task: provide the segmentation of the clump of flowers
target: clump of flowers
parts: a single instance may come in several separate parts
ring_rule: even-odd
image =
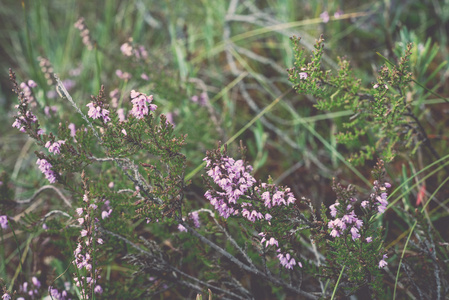
[[[334,181],[333,189],[337,196],[335,203],[330,206],[330,221],[323,213],[322,217],[325,221],[327,234],[326,243],[330,248],[328,260],[328,266],[324,267],[324,274],[332,276],[339,276],[338,272],[345,266],[345,272],[343,280],[352,283],[346,288],[351,292],[368,283],[375,293],[382,293],[381,284],[382,274],[380,270],[388,265],[386,260],[387,256],[383,251],[381,233],[381,228],[377,223],[376,217],[384,213],[388,204],[387,199],[387,188],[392,187],[389,183],[384,181],[384,166],[383,161],[379,160],[373,172],[374,178],[373,191],[367,200],[363,200],[360,204],[356,197],[356,192],[353,186],[343,187]],[[327,210],[323,206],[323,211]]]
[[[207,181],[209,188],[204,194],[222,218],[237,217],[245,219],[258,229],[261,238],[260,243],[265,247],[274,246],[281,265],[288,269],[292,269],[296,265],[303,265],[278,243],[282,239],[286,239],[295,233],[290,229],[298,227],[300,223],[292,220],[298,220],[299,212],[295,208],[296,199],[289,187],[283,187],[268,183],[257,182],[251,174],[252,168],[244,159],[236,160],[226,155],[226,144],[223,152],[219,149],[208,152],[205,159],[207,174],[219,188],[214,187]]]
[[[38,159],[37,162],[39,170],[42,172],[49,181],[51,183],[55,183],[57,180],[57,173],[55,173],[52,169],[52,165],[45,159]]]
[[[95,201],[91,201],[88,191],[83,197],[84,207],[80,207],[75,210],[78,216],[77,221],[82,228],[77,247],[74,252],[74,258],[73,263],[78,270],[74,275],[75,285],[81,288],[81,294],[84,299],[88,299],[92,291],[100,295],[103,291],[101,286],[98,282],[101,277],[100,272],[102,270],[95,265],[96,261],[95,253],[99,250],[95,248],[104,243],[103,239],[98,236],[98,226],[99,220],[97,216],[99,215],[99,207]],[[104,209],[101,213],[102,219],[109,217],[112,210],[109,207],[109,202],[105,201],[104,204]],[[82,176],[84,181],[85,187],[87,186],[87,179]]]
[[[142,119],[144,116],[148,115],[149,111],[155,111],[158,107],[154,104],[152,104],[153,99],[153,95],[148,96],[145,94],[132,90],[131,93],[131,101],[133,105],[133,107],[131,111],[131,114],[138,119]]]
[[[111,121],[110,117],[109,116],[109,110],[106,109],[108,105],[107,104],[105,100],[106,99],[105,94],[104,87],[102,84],[98,97],[92,96],[91,95],[92,101],[85,106],[89,107],[88,116],[92,118],[93,119],[102,119],[104,123]]]
[[[88,50],[92,50],[93,49],[93,45],[92,38],[91,38],[89,30],[86,25],[83,17],[80,17],[74,25],[74,27],[78,29],[80,31],[80,35],[84,44],[86,45]]]

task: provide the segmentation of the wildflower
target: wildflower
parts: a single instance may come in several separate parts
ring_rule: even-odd
[[[51,183],[55,183],[56,181],[56,174],[55,172],[51,170],[52,166],[46,159],[38,159],[36,163],[40,166],[38,167],[45,176],[49,181]]]
[[[329,22],[330,19],[329,14],[327,11],[324,11],[324,12],[320,14],[320,18],[322,19],[323,23],[325,23]]]
[[[129,56],[127,57],[132,56],[132,52],[133,48],[130,44],[126,42],[127,43],[122,44],[120,48],[121,51],[123,55],[127,56]]]
[[[65,141],[63,140],[59,140],[59,141],[52,143],[49,140],[45,145],[45,147],[48,148],[49,152],[55,154],[60,154],[60,149],[61,145],[65,143]]]
[[[0,225],[2,229],[7,229],[8,227],[8,222],[7,217],[6,215],[2,215],[1,217],[0,215]]]
[[[107,210],[109,211],[102,211],[101,215],[102,219],[108,218],[110,215],[112,211],[112,209]]]
[[[33,285],[37,287],[38,288],[40,288],[41,284],[39,280],[35,277],[33,275],[32,280]]]
[[[182,232],[187,232],[187,229],[181,224],[178,225],[178,230]]]
[[[2,297],[2,300],[10,300],[11,298],[11,297],[8,293],[4,293]]]
[[[120,79],[128,81],[126,80],[128,80],[132,78],[132,75],[130,73],[126,72],[124,72],[118,69],[117,71],[116,69],[116,74]]]
[[[356,227],[352,227],[350,231],[352,236],[352,238],[354,241],[359,238],[360,238],[360,235],[358,229]]]
[[[379,261],[379,268],[383,268],[389,264],[384,260],[387,258],[388,258],[386,254],[384,254],[382,260]]]
[[[149,110],[154,111],[157,109],[157,106],[151,103],[153,100],[153,95],[148,96],[142,93],[137,92],[134,90],[131,91],[131,97],[133,105],[133,107],[130,113],[138,119],[142,118],[149,113]],[[149,103],[149,108],[148,106]]]
[[[103,119],[104,123],[106,123],[111,120],[109,116],[109,111],[99,106],[95,106],[92,102],[88,104],[85,106],[89,107],[88,116],[92,118],[93,119],[97,119],[101,117]]]
[[[97,285],[96,287],[95,285],[94,292],[98,294],[102,294],[103,292],[103,290],[101,286],[99,285]]]
[[[195,227],[198,228],[200,227],[199,216],[198,211],[193,212],[189,213],[189,217],[193,220]]]
[[[74,123],[70,123],[68,126],[68,128],[69,128],[71,132],[70,135],[71,137],[75,137],[76,133],[75,123],[74,125]]]
[[[331,212],[330,211],[331,216],[335,218],[337,214],[337,211],[336,206],[337,206],[341,203],[335,202],[337,203],[333,204],[329,207]]]
[[[368,243],[372,242],[372,237],[367,237],[366,240],[367,244]]]
[[[339,9],[334,13],[334,17],[337,19],[339,18],[343,15],[343,11],[340,9]]]
[[[364,201],[362,201],[361,205],[364,209],[365,208],[368,206],[369,202],[366,200]]]
[[[306,72],[300,72],[299,75],[300,79],[307,79],[308,75]]]

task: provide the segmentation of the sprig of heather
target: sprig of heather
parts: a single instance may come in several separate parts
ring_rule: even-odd
[[[108,218],[112,210],[109,206],[109,201],[104,199],[100,201],[95,201],[95,199],[91,199],[87,184],[88,180],[83,173],[82,176],[85,192],[83,196],[83,207],[76,208],[76,212],[78,216],[77,220],[82,229],[78,241],[77,247],[74,251],[74,259],[72,263],[76,266],[77,271],[74,275],[75,285],[81,288],[81,294],[84,299],[89,299],[92,293],[101,294],[104,290],[98,282],[101,278],[101,268],[96,267],[96,254],[98,245],[104,244],[104,240],[99,235],[98,227],[100,222],[99,218],[103,219]]]
[[[9,74],[10,80],[13,84],[13,88],[12,91],[18,96],[19,100],[19,105],[14,106],[18,109],[18,115],[14,117],[16,118],[12,126],[20,130],[21,132],[29,134],[32,137],[39,140],[39,135],[43,134],[43,130],[41,129],[37,118],[29,108],[29,106],[34,99],[33,95],[30,89],[30,82],[32,82],[31,87],[36,87],[37,85],[31,80],[26,84],[23,83],[19,86],[16,80],[15,73],[9,68]]]
[[[373,172],[374,181],[373,190],[367,200],[363,200],[359,205],[354,187],[350,185],[345,188],[334,181],[333,189],[337,196],[335,203],[329,206],[331,219],[326,218],[324,206],[322,216],[326,225],[325,230],[328,235],[325,240],[330,251],[325,252],[328,256],[328,265],[324,267],[324,274],[336,278],[343,267],[345,267],[345,273],[342,281],[350,284],[345,289],[353,291],[368,283],[374,294],[382,294],[381,283],[382,274],[381,269],[385,268],[388,264],[386,260],[388,257],[382,246],[382,240],[381,229],[375,217],[384,213],[388,204],[387,199],[387,189],[392,186],[384,178],[384,161],[379,160]]]
[[[296,236],[300,226],[304,224],[304,218],[295,205],[296,199],[289,188],[275,185],[271,183],[258,182],[250,173],[253,167],[244,160],[235,160],[226,154],[226,144],[222,152],[219,147],[216,151],[208,151],[205,157],[207,174],[218,188],[214,186],[206,179],[209,189],[205,192],[205,196],[223,218],[235,217],[244,219],[259,232],[260,242],[265,248],[273,246],[281,265],[289,270],[297,265],[303,267],[298,259],[299,255],[295,253],[289,253],[289,243],[280,241],[287,241]]]

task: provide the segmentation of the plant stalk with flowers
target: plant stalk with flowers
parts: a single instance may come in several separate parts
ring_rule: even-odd
[[[381,276],[379,267],[383,267],[386,262],[380,258],[375,261],[374,250],[381,242],[380,232],[373,230],[373,211],[384,212],[386,205],[386,193],[379,193],[388,185],[378,180],[378,189],[369,202],[361,205],[367,211],[363,217],[356,217],[353,190],[335,186],[338,202],[331,207],[332,222],[321,216],[329,228],[323,230],[312,209],[312,219],[299,210],[299,205],[311,206],[306,199],[297,200],[290,188],[274,184],[270,178],[267,183],[255,179],[251,173],[252,167],[245,159],[243,146],[241,144],[242,159],[236,160],[227,155],[227,146],[208,152],[205,159],[207,176],[205,197],[216,210],[219,219],[230,222],[237,221],[248,237],[255,242],[250,246],[241,247],[241,238],[236,239],[221,225],[215,221],[217,228],[225,233],[224,238],[214,241],[202,227],[198,212],[194,211],[186,214],[188,218],[183,218],[184,179],[185,157],[180,151],[186,137],[176,138],[173,134],[173,127],[163,115],[157,119],[152,112],[156,110],[152,97],[132,90],[128,119],[121,121],[115,109],[109,110],[103,86],[97,96],[87,106],[87,128],[77,129],[75,135],[71,137],[71,129],[61,124],[57,137],[53,134],[31,134],[49,154],[37,153],[39,167],[50,182],[62,184],[72,193],[76,203],[75,216],[79,235],[77,245],[73,252],[74,280],[80,296],[84,299],[99,297],[107,289],[102,282],[101,268],[105,261],[98,259],[109,239],[123,241],[137,251],[131,230],[122,228],[122,235],[114,232],[118,227],[108,219],[122,220],[117,213],[128,215],[129,219],[140,220],[158,226],[175,223],[180,232],[185,232],[222,256],[244,271],[254,275],[263,281],[283,287],[286,291],[308,299],[316,299],[317,295],[303,290],[288,282],[288,278],[300,278],[306,264],[306,271],[316,268],[300,253],[301,243],[308,239],[307,230],[321,232],[328,230],[329,261],[323,269],[323,276],[333,277],[341,266],[349,264],[347,279],[353,283],[353,289],[368,282],[376,289]],[[173,261],[164,257],[160,248],[152,243],[143,242],[149,250],[125,255],[128,262],[139,266],[141,275],[152,271],[162,280],[188,286],[192,278],[186,276]],[[114,162],[122,175],[122,179],[130,181],[134,187],[109,192],[98,182],[93,182],[88,174],[91,164]],[[196,282],[220,294],[232,298],[247,297],[249,293],[243,286],[237,294],[231,293],[221,284],[210,285],[201,275]],[[39,131],[39,126],[31,127],[38,120],[18,117],[26,132]],[[229,284],[233,279],[220,274],[221,265],[215,270],[202,266]],[[344,260],[336,253],[342,249],[350,249],[351,259]],[[225,246],[229,243],[243,257],[243,261]],[[141,154],[145,151],[157,159],[149,161]],[[69,101],[73,100],[60,83],[61,91]],[[368,281],[366,271],[376,276],[376,280]],[[68,178],[76,178],[76,173],[81,173],[81,183]],[[165,273],[168,268],[178,276],[172,276]],[[31,116],[26,109],[20,113]],[[28,99],[24,96],[21,101],[26,104]],[[135,164],[134,159],[138,159],[141,163]],[[10,79],[15,80],[13,72]],[[19,100],[22,94],[19,90]],[[206,251],[205,256],[211,255]]]
[[[333,74],[330,70],[324,70],[321,64],[324,48],[324,40],[322,36],[316,41],[315,48],[308,63],[304,50],[300,45],[300,38],[295,37],[291,38],[295,55],[294,67],[288,69],[289,79],[297,93],[311,95],[317,98],[316,107],[320,110],[350,110],[354,113],[343,125],[341,131],[337,136],[338,143],[346,144],[350,148],[355,146],[360,148],[352,154],[350,160],[356,164],[361,164],[377,155],[387,162],[391,161],[399,151],[409,151],[412,155],[423,144],[435,159],[440,159],[417,115],[413,112],[410,97],[412,90],[411,84],[414,80],[410,71],[409,59],[411,55],[412,45],[408,44],[404,53],[397,65],[387,60],[387,64],[380,68],[376,83],[369,88],[363,88],[360,79],[356,78],[348,60],[338,57],[339,70],[337,74]],[[356,145],[359,140],[364,140],[368,136],[375,136],[375,144]],[[445,167],[448,174],[449,169]]]
[[[379,160],[372,173],[375,180],[373,186],[372,192],[367,199],[360,200],[356,199],[356,189],[351,185],[345,188],[334,180],[333,189],[337,197],[335,203],[329,206],[330,220],[326,214],[327,209],[323,206],[321,216],[325,224],[314,232],[315,242],[322,246],[328,262],[322,269],[322,275],[326,278],[338,278],[341,271],[344,267],[344,272],[340,283],[347,296],[367,286],[371,291],[370,295],[384,296],[383,281],[383,274],[381,270],[387,266],[387,256],[383,247],[383,232],[378,219],[386,210],[388,203],[387,199],[388,195],[387,189],[392,185],[385,181],[385,172],[383,160]]]

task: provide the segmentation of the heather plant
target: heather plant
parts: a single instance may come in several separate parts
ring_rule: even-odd
[[[364,88],[361,83],[354,75],[349,62],[346,58],[338,58],[339,69],[335,74],[330,70],[324,70],[321,64],[324,48],[324,40],[322,36],[317,41],[309,62],[303,49],[300,44],[300,38],[292,37],[295,55],[294,67],[289,69],[289,79],[297,93],[309,94],[317,98],[316,107],[320,110],[351,110],[353,114],[342,126],[342,132],[338,133],[337,138],[339,143],[361,148],[349,158],[356,164],[362,164],[367,160],[373,159],[374,155],[379,155],[388,162],[394,158],[398,151],[409,151],[412,156],[420,145],[425,145],[436,159],[441,158],[433,147],[421,122],[412,109],[412,82],[420,83],[413,80],[410,70],[409,61],[412,54],[412,44],[406,45],[406,49],[396,65],[389,61],[379,69],[376,82],[369,88]],[[360,145],[359,141],[363,141],[365,145]]]

